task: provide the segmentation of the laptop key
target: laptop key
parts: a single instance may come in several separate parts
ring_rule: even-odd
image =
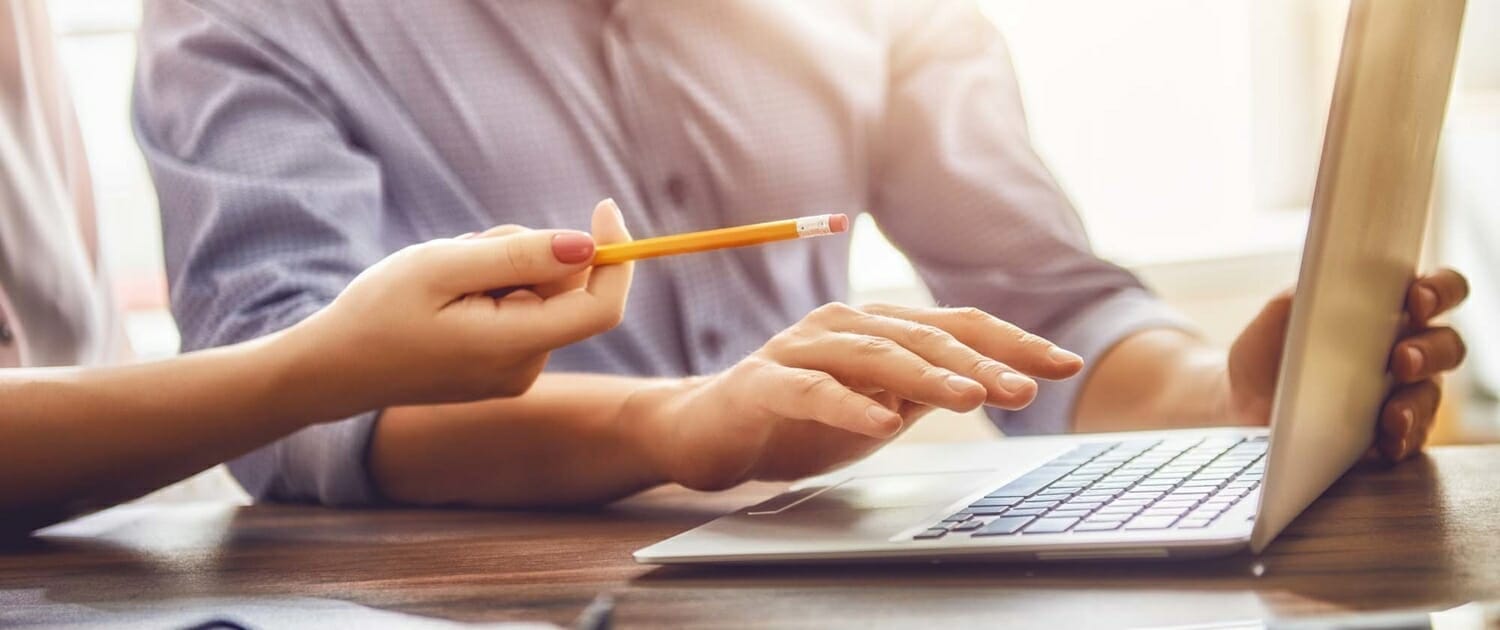
[[[920,540],[941,538],[948,533],[946,529],[940,528],[932,528],[919,533],[914,536],[914,539]]]
[[[1120,528],[1124,521],[1118,520],[1107,520],[1097,521],[1087,520],[1074,527],[1072,531],[1076,532],[1097,531],[1111,531]]]
[[[1200,518],[1190,518],[1192,517],[1184,519],[1177,524],[1177,528],[1200,528],[1207,527],[1210,523],[1210,519]]]
[[[987,496],[993,497],[1026,497],[1036,493],[1050,484],[1065,476],[1073,470],[1073,466],[1067,465],[1054,465],[1048,464],[1033,470],[1010,482]]]
[[[1034,508],[1013,508],[1004,513],[1005,516],[1018,517],[1031,517],[1038,516],[1046,512],[1046,509]]]
[[[1071,509],[1094,510],[1100,508],[1105,504],[1101,501],[1086,501],[1075,500],[1064,503],[1059,509]]]
[[[1083,509],[1057,509],[1046,515],[1050,518],[1054,517],[1065,518],[1082,518],[1088,516],[1091,510]]]
[[[1049,509],[1058,505],[1062,501],[1054,500],[1047,501],[1027,501],[1022,503],[1017,507],[1024,508],[1032,508]]]
[[[1059,518],[1054,517],[1050,517],[1038,519],[1034,522],[1025,528],[1025,533],[1039,534],[1040,533],[1060,533],[1066,531],[1077,523],[1080,519],[1075,517]]]
[[[1164,492],[1142,492],[1133,491],[1123,494],[1120,500],[1136,500],[1153,501],[1159,498],[1165,494]]]
[[[1031,516],[1002,516],[991,521],[983,528],[973,534],[975,536],[1006,535],[1014,534],[1027,524],[1034,520]]]
[[[982,520],[969,520],[951,527],[951,531],[957,532],[964,531],[971,531],[979,529],[986,525],[986,521]]]
[[[981,516],[991,516],[1003,514],[1011,508],[1001,506],[996,507],[971,507],[966,509],[965,512],[972,515]]]
[[[1131,530],[1167,529],[1177,520],[1177,516],[1155,516],[1143,515],[1135,518],[1125,524],[1125,529]]]
[[[1073,499],[1074,501],[1083,500],[1087,500],[1104,501],[1119,495],[1121,492],[1115,490],[1091,488],[1091,489],[1079,494]]]
[[[1018,498],[984,498],[972,503],[970,507],[1010,507],[1015,505],[1022,500]]]

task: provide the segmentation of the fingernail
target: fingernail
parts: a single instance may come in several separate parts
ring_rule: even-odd
[[[1399,442],[1397,453],[1397,459],[1405,458],[1404,457],[1408,450],[1408,441],[1406,438],[1402,438]]]
[[[1420,374],[1422,369],[1423,359],[1421,352],[1416,347],[1408,346],[1405,351],[1406,358],[1413,375]]]
[[[618,205],[613,198],[607,198],[603,201],[608,204],[617,219],[619,219],[623,224],[623,215]]]
[[[1082,358],[1076,354],[1054,345],[1048,352],[1048,356],[1053,362],[1060,363],[1068,363],[1081,362]]]
[[[1418,290],[1418,297],[1419,317],[1426,317],[1430,316],[1436,308],[1438,297],[1435,291],[1429,287],[1422,286]]]
[[[946,380],[946,385],[952,390],[956,392],[963,393],[967,391],[972,391],[976,388],[982,388],[980,384],[970,379],[956,375],[949,375]]]
[[[1030,379],[1020,374],[1013,372],[1003,372],[999,378],[999,384],[1002,389],[1010,393],[1019,393],[1033,383]]]
[[[1408,432],[1413,428],[1415,421],[1415,416],[1413,410],[1409,408],[1405,408],[1399,413],[1403,421],[1404,425],[1402,433]]]
[[[472,231],[460,235],[454,238],[460,240],[465,239],[469,239],[477,235],[477,232],[472,232]]]
[[[552,241],[552,248],[555,258],[560,262],[567,264],[574,264],[588,261],[594,254],[595,246],[592,238],[585,234],[574,232],[564,232],[555,235]]]

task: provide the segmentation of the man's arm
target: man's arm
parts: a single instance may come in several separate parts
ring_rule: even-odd
[[[1272,299],[1227,353],[1193,335],[1192,326],[1153,297],[1132,275],[1094,256],[1075,212],[1031,147],[1020,97],[1003,38],[971,1],[940,0],[897,4],[912,14],[895,21],[903,26],[892,45],[892,79],[878,168],[882,171],[874,213],[886,232],[912,259],[940,302],[981,306],[1083,355],[1090,365],[1082,379],[1044,386],[1035,405],[1019,413],[996,414],[1006,432],[1102,431],[1268,422],[1290,302],[1289,295]],[[1425,437],[1439,397],[1435,376],[1457,365],[1463,354],[1463,342],[1451,328],[1430,325],[1432,318],[1462,301],[1468,289],[1461,275],[1442,270],[1415,282],[1407,299],[1409,328],[1392,350],[1390,367],[1396,384],[1381,416],[1381,450],[1394,459],[1412,453]]]
[[[1150,294],[1132,274],[1095,256],[1076,212],[1032,147],[1018,87],[1004,39],[974,3],[961,0],[893,3],[910,14],[894,16],[889,93],[874,163],[878,173],[872,212],[891,241],[907,254],[940,303],[980,307],[1085,357],[1087,377],[1041,385],[1035,404],[1016,412],[992,410],[991,416],[1009,434],[1067,432],[1085,381],[1112,384],[1141,374],[1094,374],[1119,341],[1149,331],[1139,346],[1141,356],[1164,360],[1171,349],[1154,342],[1167,336],[1189,338],[1190,324]],[[1102,423],[1117,429],[1131,426],[1123,416],[1111,416]],[[1137,356],[1135,346],[1116,356]]]

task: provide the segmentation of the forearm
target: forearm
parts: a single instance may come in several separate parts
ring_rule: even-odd
[[[1076,432],[1094,432],[1175,428],[1229,424],[1233,418],[1227,409],[1228,387],[1225,353],[1187,333],[1171,329],[1153,329],[1126,337],[1097,360],[1090,370],[1074,411],[1073,427]]]
[[[295,341],[286,335],[275,335],[253,342],[152,362],[109,368],[61,368],[10,370],[0,375],[0,509],[22,521],[29,514],[54,518],[138,496],[234,457],[316,421],[355,411],[347,401],[333,400],[316,392],[317,380],[297,371],[313,367],[301,360]]]
[[[549,372],[522,396],[471,403],[387,409],[377,425],[370,456],[371,473],[383,494],[397,502],[430,505],[452,504],[494,507],[527,507],[596,504],[626,496],[666,481],[648,451],[651,419],[625,411],[632,397],[675,386],[679,381]]]

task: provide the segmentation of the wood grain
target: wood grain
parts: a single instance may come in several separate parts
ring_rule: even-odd
[[[1407,607],[1437,608],[1500,595],[1500,445],[1435,448],[1427,457],[1398,466],[1362,465],[1335,485],[1259,559],[1247,555],[1190,563],[851,566],[811,568],[655,568],[633,564],[630,551],[776,492],[777,486],[755,484],[712,496],[666,487],[598,512],[544,513],[420,510],[334,510],[296,506],[164,506],[119,508],[59,527],[0,553],[0,589],[44,589],[48,602],[103,605],[121,601],[170,601],[191,596],[309,596],[341,599],[386,609],[457,620],[525,620],[567,623],[600,591],[615,593],[621,626],[897,626],[1111,627],[1176,624]]]

